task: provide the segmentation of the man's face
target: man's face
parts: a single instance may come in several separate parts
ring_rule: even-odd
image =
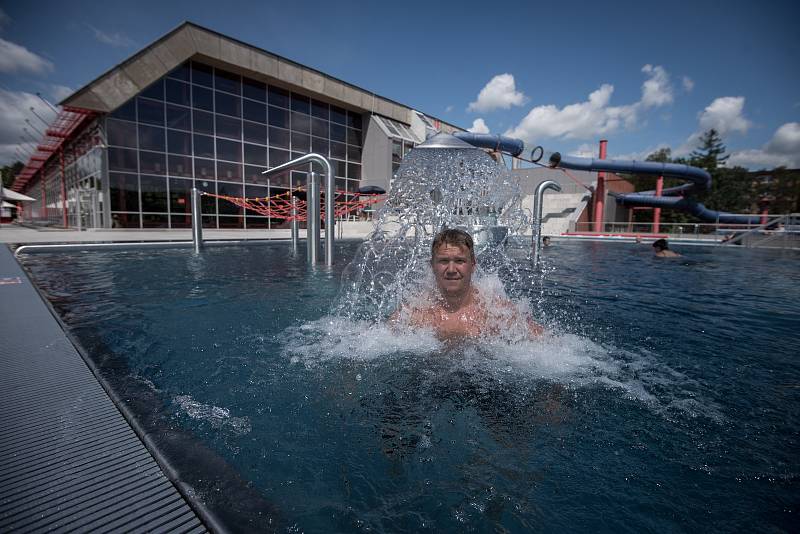
[[[432,259],[432,266],[437,285],[443,296],[460,294],[468,290],[471,284],[471,277],[475,267],[475,263],[468,249],[464,246],[458,246],[445,243],[438,247]]]

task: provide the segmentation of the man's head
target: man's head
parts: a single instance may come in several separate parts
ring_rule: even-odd
[[[656,252],[659,252],[663,250],[667,250],[669,247],[667,241],[664,239],[659,239],[655,241],[654,241],[652,245]]]
[[[545,246],[549,246],[550,244],[551,238],[548,236],[544,236],[542,239],[542,244]]]
[[[473,240],[469,234],[461,230],[455,229],[445,229],[435,236],[431,249],[431,264],[438,288],[444,297],[462,295],[471,288],[471,277],[476,265]]]

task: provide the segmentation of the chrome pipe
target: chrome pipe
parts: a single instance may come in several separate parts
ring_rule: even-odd
[[[292,206],[291,211],[292,218],[291,229],[291,237],[293,252],[297,253],[298,249],[299,239],[299,222],[297,219],[297,201],[296,197],[292,194],[291,203]]]
[[[192,188],[191,198],[192,206],[192,239],[195,253],[199,253],[203,247],[202,224],[201,201],[201,192],[196,188]]]
[[[536,187],[534,197],[534,219],[532,229],[532,250],[533,254],[532,259],[534,265],[538,264],[541,250],[541,232],[543,204],[543,197],[545,190],[551,189],[555,191],[561,191],[561,187],[557,182],[550,180],[542,182]]]
[[[325,216],[326,235],[325,248],[326,266],[333,266],[334,216],[334,177],[332,168],[327,158],[315,153],[310,153],[268,170],[262,172],[266,177],[285,171],[293,169],[307,163],[316,162],[323,166],[326,177],[325,195],[326,193],[325,206],[326,211]],[[310,234],[312,210],[312,205],[309,190],[307,224],[309,234],[306,239],[313,241]],[[316,252],[319,248],[319,232],[316,233],[316,243],[309,243],[309,251],[313,245]],[[319,193],[314,204],[317,206],[316,217],[317,225],[319,229]],[[311,262],[311,254],[309,254],[309,262]],[[314,257],[316,262],[317,253]]]

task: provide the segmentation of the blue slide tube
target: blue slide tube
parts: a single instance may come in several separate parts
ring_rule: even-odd
[[[686,212],[706,222],[729,224],[743,224],[756,225],[761,223],[761,216],[742,215],[716,211],[706,208],[703,204],[681,195],[698,190],[707,191],[711,189],[711,176],[705,170],[692,166],[681,164],[654,162],[644,162],[632,160],[606,160],[563,156],[556,152],[550,156],[550,166],[585,171],[598,171],[621,172],[680,178],[686,179],[691,182],[680,186],[664,189],[661,196],[656,196],[654,191],[627,194],[611,193],[620,205],[630,207],[637,206],[676,209]]]

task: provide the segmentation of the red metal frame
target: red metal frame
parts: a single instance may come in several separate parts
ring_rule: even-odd
[[[594,232],[602,232],[603,228],[605,191],[605,171],[599,171],[595,196],[593,215],[594,215]],[[606,159],[607,149],[607,140],[600,140],[599,155],[599,159]]]

